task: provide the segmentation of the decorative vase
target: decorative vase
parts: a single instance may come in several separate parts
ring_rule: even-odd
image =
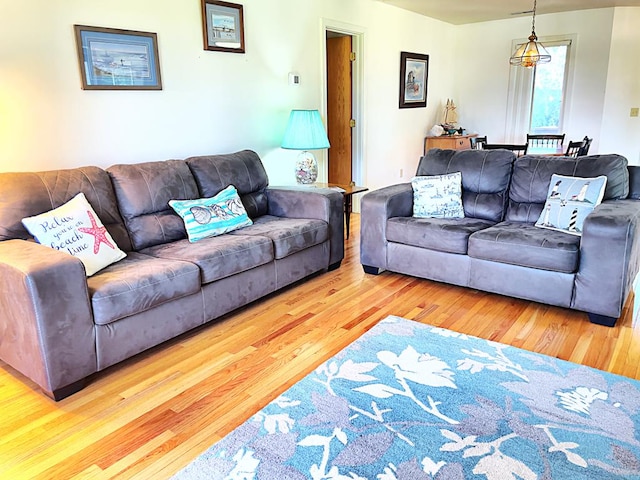
[[[296,181],[300,184],[309,184],[313,183],[317,180],[318,172],[318,167],[317,162],[313,154],[308,151],[302,151],[297,158],[295,166],[295,173]]]

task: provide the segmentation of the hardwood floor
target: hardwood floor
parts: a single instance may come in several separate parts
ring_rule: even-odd
[[[632,298],[615,329],[589,324],[586,314],[390,273],[377,276],[364,275],[359,260],[359,217],[353,215],[351,237],[346,242],[346,257],[340,269],[322,274],[95,375],[85,389],[57,404],[39,393],[30,382],[0,361],[0,479],[120,479],[124,478],[161,479],[170,476],[330,356],[338,352],[387,315],[392,314],[532,350],[634,378],[640,378],[640,329],[632,320]]]

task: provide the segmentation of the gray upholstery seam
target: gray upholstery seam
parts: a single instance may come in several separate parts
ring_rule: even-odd
[[[181,174],[180,173],[179,177],[183,186],[183,190],[186,198],[187,189],[186,186],[186,183],[183,175]],[[199,194],[200,194],[199,190],[198,193]],[[187,168],[188,170],[188,165]],[[196,188],[197,190],[197,185]],[[185,164],[186,166],[186,163]],[[189,171],[190,173],[190,170]]]
[[[480,172],[478,178],[477,186],[476,189],[476,193],[481,193],[480,190],[480,186],[485,167],[487,159],[487,155],[485,155],[482,161]]]
[[[93,183],[87,174],[82,170],[81,171],[82,175],[84,176],[95,195],[98,201],[98,210],[102,211],[103,209],[102,208],[101,199],[97,192],[97,191]],[[87,201],[88,203],[88,198]]]
[[[534,180],[537,173],[540,162],[540,160],[537,160],[534,167],[533,174],[531,177],[528,194],[528,203],[533,203],[533,202],[531,198],[533,189]]]
[[[201,285],[200,289],[200,293],[202,305],[202,320],[203,324],[207,322],[206,316],[206,302],[204,294],[204,290]]]
[[[271,246],[273,245],[273,240],[265,236],[265,241],[260,245],[254,245],[250,247],[234,250],[233,252],[227,253],[218,251],[215,253],[220,253],[215,257],[224,257],[256,249],[267,243]],[[217,259],[213,257],[209,257],[204,259],[200,259],[203,261],[207,261]],[[189,260],[182,260],[185,261],[191,261]]]
[[[95,301],[98,302],[103,300],[116,297],[122,295],[124,295],[147,288],[151,286],[160,285],[158,284],[165,283],[168,281],[173,281],[183,276],[188,275],[193,273],[191,272],[184,272],[186,273],[177,274],[170,278],[166,278],[162,280],[156,281],[139,287],[133,288],[126,292],[116,293],[108,295],[102,296]]]
[[[302,232],[289,234],[289,235],[278,237],[277,240],[281,240],[299,236],[302,235],[320,230],[324,227],[326,227],[326,225],[322,225],[317,227],[312,230],[307,230]],[[265,235],[270,232],[265,233],[261,234],[256,234],[256,236]],[[272,237],[268,237],[266,238],[270,238]]]
[[[40,181],[44,187],[49,197],[50,204],[51,204],[53,208],[53,204],[54,206],[52,191],[44,180],[42,173],[45,173],[44,172],[40,173],[35,173],[36,176]]]
[[[224,183],[224,181],[217,164],[213,164],[214,169],[215,168],[218,178],[220,178],[221,182],[221,187],[220,191],[227,187],[222,187],[222,186]],[[216,194],[219,193],[218,191]],[[211,163],[213,163],[212,161]]]
[[[242,158],[242,163],[245,168],[246,172],[247,170],[247,175],[249,180],[250,188],[250,192],[247,193],[251,193],[254,191],[254,187],[251,175],[248,167],[246,163],[246,159],[244,158]]]
[[[151,204],[154,214],[157,210],[157,209],[153,200],[153,198],[151,194],[151,189],[149,183],[146,178],[142,169],[139,166],[135,168],[138,171],[148,190],[149,198],[151,200],[152,206]]]
[[[575,276],[578,272],[578,269],[571,272],[564,270],[552,270],[547,268],[543,268],[539,266],[529,265],[531,264],[516,263],[508,261],[501,259],[500,260],[475,257],[469,255],[470,258],[483,261],[492,262],[509,265],[517,267],[529,268],[533,268],[537,270],[541,270],[547,272],[566,274]]]
[[[486,242],[495,244],[500,243],[508,245],[520,246],[530,248],[543,249],[546,251],[553,250],[557,250],[557,247],[552,245],[551,248],[542,246],[528,244],[503,241],[497,241],[501,235],[500,233],[494,238],[496,239],[491,240],[483,238],[476,238],[473,240],[480,242]],[[561,250],[567,252],[573,252],[570,250]],[[546,243],[546,238],[545,241]]]
[[[629,238],[630,228],[631,226],[629,222],[627,225],[627,230],[625,238],[625,253],[627,250],[627,248],[629,244]],[[626,285],[622,284],[622,290],[620,291],[619,302],[618,300],[618,305],[620,305],[621,309],[625,306],[620,304],[624,300],[623,297],[624,291],[626,287]],[[624,279],[625,277],[624,273],[625,267],[624,262],[623,262],[621,274],[619,278]]]

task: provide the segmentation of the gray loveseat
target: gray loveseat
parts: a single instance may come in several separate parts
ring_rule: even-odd
[[[365,272],[373,274],[386,270],[587,312],[592,322],[612,327],[620,315],[639,268],[640,188],[640,167],[628,166],[625,158],[618,155],[597,155],[575,158],[524,156],[517,159],[507,150],[478,150],[460,151],[433,149],[421,158],[416,175],[438,175],[461,171],[465,219],[412,218],[413,193],[411,183],[394,185],[370,192],[361,199],[361,259]],[[582,237],[534,226],[543,208],[553,173],[581,177],[608,176],[603,202],[585,219]]]
[[[343,257],[343,195],[327,188],[302,191],[269,188],[267,176],[259,157],[249,150],[233,154],[115,166],[106,169],[91,167],[33,173],[0,173],[0,358],[40,386],[45,393],[58,401],[82,388],[88,376],[319,271],[337,268]],[[128,254],[126,258],[87,278],[83,265],[75,256],[35,243],[20,222],[22,218],[54,209],[82,191],[119,247]],[[194,199],[213,196],[230,184],[235,186],[254,225],[193,243],[187,241],[183,220],[167,205],[170,199]]]

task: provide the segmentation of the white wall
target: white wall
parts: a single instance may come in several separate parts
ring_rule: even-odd
[[[0,0],[0,171],[56,169],[91,164],[101,166],[254,149],[263,157],[272,184],[291,183],[295,153],[278,148],[291,108],[322,108],[322,19],[356,26],[364,31],[364,183],[371,189],[412,178],[423,147],[423,137],[440,118],[445,100],[453,97],[459,107],[461,125],[499,140],[504,131],[511,40],[529,34],[530,18],[454,26],[370,0],[244,0],[246,55],[204,51],[199,0],[51,0],[47,2],[23,2]],[[640,34],[633,30],[640,14],[640,8],[620,8],[537,16],[537,29],[540,36],[576,32],[578,40],[576,52],[580,59],[574,85],[568,133],[571,138],[592,135],[605,149],[619,151],[638,161],[638,119],[628,119],[628,108],[639,104],[637,47]],[[158,36],[163,85],[163,91],[82,91],[72,25],[80,24],[156,32]],[[430,54],[427,108],[398,109],[400,51]],[[287,73],[296,70],[303,81],[299,87],[288,86]]]
[[[278,146],[290,108],[313,108],[319,105],[318,70],[318,13],[313,11],[300,15],[299,2],[288,0],[272,2],[245,0],[246,55],[212,52],[203,50],[200,1],[142,0],[19,2],[0,0],[2,24],[0,31],[0,89],[3,124],[0,133],[0,166],[3,170],[69,167],[85,164],[107,165],[185,157],[189,155],[226,152],[249,147],[263,153]],[[158,36],[163,91],[82,91],[72,24],[80,24],[156,32]],[[293,69],[302,73],[306,86],[297,89],[287,86],[287,73]],[[310,6],[319,5],[319,1],[306,1]]]
[[[525,142],[527,132],[523,131],[520,138],[507,138],[507,103],[510,69],[521,68],[509,66],[512,40],[525,38],[531,33],[531,16],[526,16],[515,19],[473,24],[460,26],[456,32],[456,96],[460,123],[469,130],[488,135],[489,141],[494,143],[509,142]],[[607,90],[607,72],[609,61],[609,50],[614,9],[608,8],[536,16],[536,32],[540,38],[574,34],[576,39],[571,48],[576,67],[569,87],[568,110],[563,124],[567,139],[578,140],[587,135],[594,138],[591,151],[598,151],[601,138],[601,126],[605,94]]]
[[[625,155],[632,164],[640,165],[640,117],[630,117],[630,107],[640,107],[640,30],[637,26],[640,22],[640,8],[621,7],[616,9],[614,23],[605,99],[600,134],[601,141],[600,150],[604,152],[615,152]]]
[[[244,0],[246,55],[203,50],[200,0],[126,0],[23,2],[0,0],[0,171],[40,170],[92,164],[104,167],[117,163],[131,163],[234,151],[245,148],[255,149],[263,158],[272,184],[292,183],[295,153],[278,148],[291,108],[322,108],[322,19],[360,26],[365,32],[364,104],[366,109],[364,146],[368,169],[367,184],[373,188],[397,180],[400,167],[409,178],[422,151],[422,138],[436,111],[432,101],[427,109],[398,110],[400,50],[432,54],[432,75],[429,81],[429,99],[443,98],[452,66],[441,41],[451,42],[453,26],[370,0]],[[158,36],[163,91],[82,91],[73,28],[77,24],[156,32]],[[302,83],[297,88],[287,85],[289,71],[299,72]]]

